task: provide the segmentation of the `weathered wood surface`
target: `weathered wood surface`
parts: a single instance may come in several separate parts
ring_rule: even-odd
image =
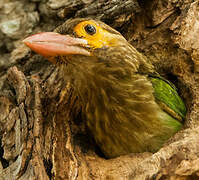
[[[122,1],[92,0],[50,0],[46,1],[34,0],[30,1],[2,0],[0,6],[0,113],[0,179],[18,179],[22,180],[33,179],[69,179],[73,180],[104,179],[124,180],[129,179],[141,180],[146,179],[175,179],[180,180],[191,179],[199,179],[199,124],[199,76],[198,71],[199,37],[199,2],[191,0],[158,0],[146,1],[126,0]],[[129,155],[113,159],[107,160],[95,153],[93,144],[86,132],[80,117],[81,109],[78,103],[78,99],[75,95],[69,83],[63,81],[59,74],[59,70],[41,57],[31,52],[20,41],[26,36],[33,33],[52,30],[67,19],[74,17],[86,17],[88,16],[101,19],[121,32],[138,50],[146,55],[154,64],[160,73],[175,83],[185,101],[189,111],[185,123],[185,128],[168,141],[163,148],[154,154],[146,153]]]

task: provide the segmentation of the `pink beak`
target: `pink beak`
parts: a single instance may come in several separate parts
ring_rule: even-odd
[[[87,41],[83,39],[78,38],[74,38],[68,35],[62,35],[58,33],[52,32],[42,32],[44,33],[40,33],[30,36],[23,40],[24,43],[30,48],[37,53],[48,58],[49,60],[53,62],[52,57],[58,56],[61,55],[80,54],[81,55],[90,56],[91,55],[89,51],[88,51],[84,48],[87,44]]]

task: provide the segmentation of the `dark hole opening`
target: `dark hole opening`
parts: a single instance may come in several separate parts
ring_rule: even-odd
[[[90,133],[85,124],[86,120],[85,120],[83,115],[81,111],[80,111],[76,117],[74,118],[74,122],[77,127],[78,125],[78,131],[77,133],[73,133],[75,134],[73,138],[74,142],[74,144],[79,145],[83,153],[94,152],[99,156],[102,158],[106,158],[104,154],[102,152],[99,147],[96,143],[94,139],[92,134]]]
[[[9,166],[9,162],[5,159],[3,158],[4,150],[2,146],[1,140],[0,142],[0,160],[3,167],[3,168],[7,168]]]

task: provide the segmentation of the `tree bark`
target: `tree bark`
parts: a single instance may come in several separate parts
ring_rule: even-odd
[[[198,124],[199,116],[199,40],[199,1],[189,0],[154,0],[150,1],[140,0],[109,1],[105,0],[49,0],[45,1],[37,0],[28,1],[18,0],[1,0],[0,6],[0,104],[0,179],[39,180],[57,179],[84,180],[95,179],[134,180],[152,179],[161,180],[165,179],[180,180],[199,179],[199,128]],[[28,35],[43,31],[51,31],[67,19],[77,17],[89,17],[87,16],[102,20],[122,33],[127,40],[153,63],[159,73],[177,86],[180,94],[185,101],[188,111],[183,129],[175,135],[156,153],[148,153],[132,154],[107,160],[95,150],[95,145],[84,127],[84,121],[81,117],[81,108],[69,82],[64,82],[59,73],[59,69],[40,56],[35,54],[22,44],[22,40]]]

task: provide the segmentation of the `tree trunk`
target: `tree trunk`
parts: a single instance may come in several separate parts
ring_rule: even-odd
[[[92,179],[136,180],[151,179],[161,180],[166,179],[178,180],[199,179],[199,102],[199,24],[199,1],[187,0],[149,0],[122,0],[109,1],[105,0],[48,0],[44,1],[38,0],[27,1],[23,0],[1,0],[0,7],[0,108],[0,179],[40,180],[53,179],[87,180]],[[67,19],[77,17],[89,17],[87,16],[99,19],[110,25],[122,33],[127,40],[139,51],[144,54],[152,61],[158,72],[177,86],[180,94],[185,101],[188,111],[183,129],[173,137],[156,153],[148,153],[132,154],[107,160],[95,150],[95,145],[84,127],[84,121],[81,117],[81,108],[69,82],[64,82],[59,73],[59,69],[40,56],[35,54],[22,44],[22,40],[28,35],[43,31],[51,31]]]

